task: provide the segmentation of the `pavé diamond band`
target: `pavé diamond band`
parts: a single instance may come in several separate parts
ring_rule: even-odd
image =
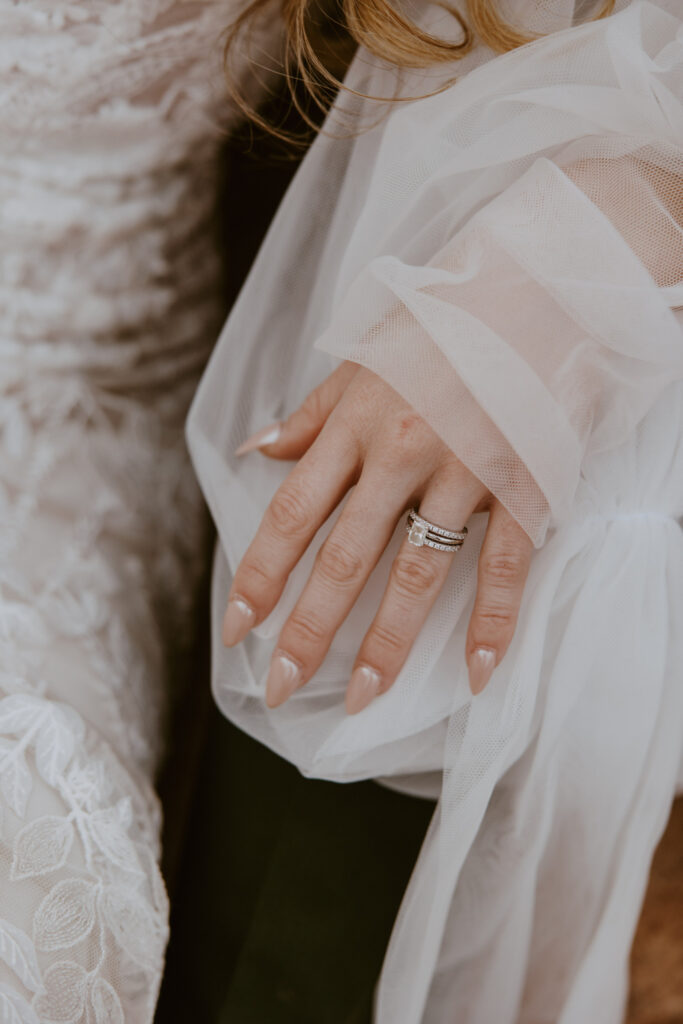
[[[419,547],[426,546],[451,553],[458,551],[462,546],[468,532],[466,527],[459,531],[451,531],[430,522],[419,515],[415,509],[410,509],[408,513],[408,519],[406,527],[409,543]]]

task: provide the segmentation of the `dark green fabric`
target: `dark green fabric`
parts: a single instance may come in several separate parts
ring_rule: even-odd
[[[213,713],[172,914],[172,936],[156,1024],[186,1021],[201,1024],[370,1024],[372,996],[393,922],[433,810],[433,803],[396,794],[372,782],[342,785],[305,779],[291,766]]]

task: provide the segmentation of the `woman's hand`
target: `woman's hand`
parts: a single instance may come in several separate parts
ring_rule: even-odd
[[[533,543],[509,513],[462,464],[415,411],[392,388],[367,369],[345,362],[307,398],[285,423],[265,428],[238,449],[238,455],[258,448],[274,458],[299,460],[272,500],[256,534],[235,573],[223,626],[223,641],[228,647],[237,643],[275,607],[289,575],[317,531],[352,486],[356,485],[338,520],[317,555],[314,569],[279,637],[267,680],[267,704],[277,707],[313,676],[392,536],[398,520],[410,504],[419,507],[420,515],[446,529],[459,530],[473,512],[489,509],[489,521],[480,556],[476,600],[469,627],[466,650],[472,693],[481,692],[504,654],[513,636]],[[453,554],[410,544],[406,537],[395,560],[381,605],[361,644],[346,695],[347,711],[355,713],[392,686],[451,568]]]

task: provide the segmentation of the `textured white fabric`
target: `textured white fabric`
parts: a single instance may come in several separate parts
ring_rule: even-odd
[[[683,743],[683,539],[683,333],[683,188],[683,25],[679,0],[619,2],[612,18],[579,25],[592,6],[567,0],[509,0],[506,10],[520,26],[557,33],[497,59],[481,45],[455,66],[435,73],[395,73],[361,51],[348,78],[358,92],[416,97],[454,74],[460,79],[444,92],[385,109],[343,96],[328,126],[338,136],[353,119],[368,129],[353,138],[318,138],[292,186],[202,381],[188,424],[193,457],[220,533],[214,582],[214,690],[225,714],[311,775],[344,781],[379,776],[416,791],[439,779],[440,805],[397,920],[378,991],[376,1024],[618,1024],[627,992],[627,958],[651,859],[674,793]],[[264,707],[264,681],[275,638],[331,525],[326,523],[293,575],[276,610],[237,650],[222,650],[219,629],[231,575],[274,489],[290,468],[257,456],[235,461],[231,452],[250,432],[292,410],[335,364],[334,356],[367,364],[400,391],[513,512],[537,544],[514,642],[485,692],[473,701],[468,691],[464,647],[485,517],[473,516],[470,536],[396,685],[359,716],[346,717],[342,698],[357,648],[383,590],[401,527],[314,679],[279,710]],[[441,35],[454,23],[443,7],[413,4],[424,25]]]
[[[216,156],[223,126],[213,112],[223,87],[218,37],[229,15],[224,4],[150,0],[0,1],[0,843],[0,1021],[15,1024],[147,1024],[153,1017],[167,932],[167,898],[157,865],[160,817],[152,782],[161,740],[160,719],[170,675],[184,646],[202,549],[203,512],[182,437],[184,415],[220,318],[219,271],[212,220],[217,181]]]

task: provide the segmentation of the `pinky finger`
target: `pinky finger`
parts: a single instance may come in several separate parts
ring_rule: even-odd
[[[500,662],[507,650],[514,634],[533,549],[532,541],[503,505],[495,500],[491,507],[487,531],[479,558],[477,592],[468,631],[466,651],[471,691],[475,694],[481,692],[488,683],[494,669]]]

